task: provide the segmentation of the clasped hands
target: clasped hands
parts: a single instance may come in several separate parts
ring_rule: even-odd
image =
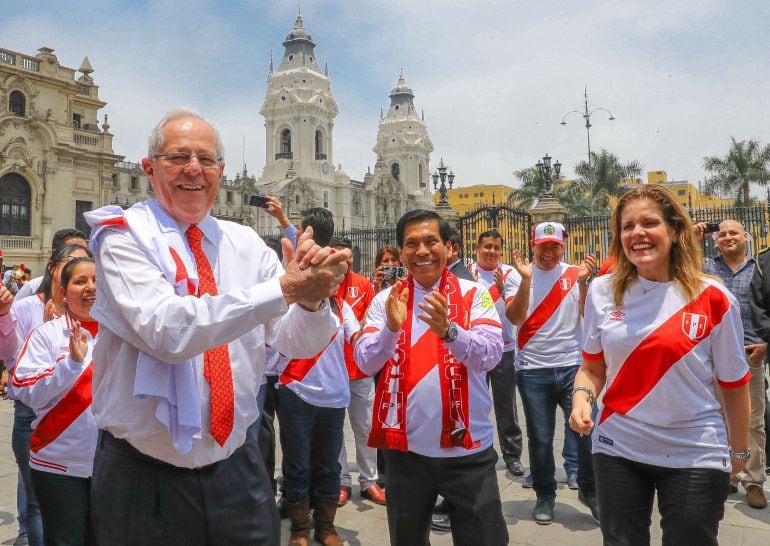
[[[446,337],[450,322],[448,318],[448,302],[438,289],[433,289],[431,294],[424,297],[425,303],[419,303],[418,307],[423,313],[416,316],[428,325],[430,330],[441,338]],[[390,331],[397,332],[401,329],[407,314],[407,304],[409,297],[409,288],[405,286],[404,281],[397,281],[392,288],[386,302],[386,310],[387,326]]]
[[[298,238],[296,252],[289,240],[284,238],[281,242],[283,252],[285,273],[279,280],[287,304],[297,303],[309,310],[317,310],[324,300],[336,292],[348,269],[348,261],[352,256],[350,249],[336,250],[330,247],[321,247],[314,242],[312,228],[308,227]]]

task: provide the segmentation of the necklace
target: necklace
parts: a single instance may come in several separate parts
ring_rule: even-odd
[[[644,294],[646,294],[651,291],[662,286],[668,286],[671,281],[661,282],[652,281],[644,278],[640,276],[637,277],[640,286]]]

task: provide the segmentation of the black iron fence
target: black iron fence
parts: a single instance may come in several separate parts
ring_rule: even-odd
[[[503,237],[503,254],[500,261],[511,263],[513,249],[529,249],[532,227],[532,217],[525,211],[504,206],[478,208],[461,217],[457,225],[462,237],[461,256],[467,264],[476,260],[478,235],[488,230],[496,229]],[[609,215],[566,218],[565,226],[569,234],[565,247],[564,261],[576,264],[581,262],[587,252],[593,253],[601,264],[607,257],[612,236]],[[712,221],[735,219],[741,222],[750,236],[749,254],[753,255],[770,246],[770,235],[768,225],[770,210],[765,204],[751,207],[720,207],[688,209],[693,222]],[[367,229],[353,229],[335,232],[335,236],[348,237],[353,245],[354,271],[371,276],[377,251],[386,243],[396,247],[396,235],[394,227]],[[707,236],[702,243],[705,256],[715,256],[717,252],[713,238]],[[280,228],[259,230],[260,235],[282,236]]]
[[[480,207],[459,218],[458,228],[462,236],[461,257],[467,264],[476,260],[478,236],[488,230],[495,229],[501,234],[503,241],[503,251],[501,259],[504,263],[511,263],[513,250],[517,249],[528,252],[532,229],[532,220],[530,215],[525,211],[505,206]]]

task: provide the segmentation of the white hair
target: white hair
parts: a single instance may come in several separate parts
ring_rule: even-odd
[[[163,131],[166,125],[171,122],[179,119],[190,118],[198,119],[209,125],[216,135],[217,147],[217,154],[218,158],[224,158],[224,147],[219,133],[215,127],[199,113],[191,109],[181,107],[170,110],[161,118],[148,137],[148,158],[152,159],[164,147],[164,135]]]

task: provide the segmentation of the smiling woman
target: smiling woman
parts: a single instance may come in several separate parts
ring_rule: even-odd
[[[92,257],[75,257],[65,264],[60,274],[67,311],[60,317],[44,323],[30,334],[25,350],[19,357],[14,375],[17,396],[34,410],[37,417],[33,424],[30,459],[33,483],[43,521],[45,543],[50,545],[75,544],[92,544],[93,540],[89,517],[91,477],[96,446],[97,428],[91,409],[92,351],[99,325],[90,317],[90,310],[95,300],[95,263]]]
[[[592,435],[601,527],[605,543],[649,543],[650,512],[656,490],[664,543],[716,545],[719,522],[723,516],[730,471],[739,472],[749,457],[748,440],[750,374],[745,354],[739,304],[723,284],[701,273],[702,253],[685,210],[664,186],[644,184],[622,196],[612,217],[613,238],[610,255],[617,261],[615,274],[597,278],[591,285],[585,307],[583,362],[574,382],[571,428],[582,435]],[[592,404],[603,388],[604,404],[593,431]],[[684,494],[689,499],[685,508],[680,505]]]

